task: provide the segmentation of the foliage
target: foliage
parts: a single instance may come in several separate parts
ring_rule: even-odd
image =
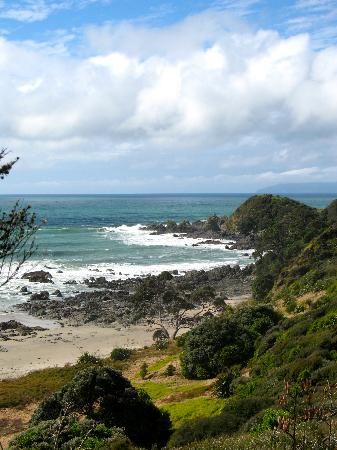
[[[238,328],[236,323],[228,318],[220,318],[216,317],[208,320],[203,324],[191,331],[185,343],[184,350],[181,357],[181,362],[183,374],[186,378],[200,379],[212,378],[222,371],[226,367],[246,362],[253,353],[253,344],[254,338],[253,334],[243,327]]]
[[[148,372],[148,365],[145,361],[141,366],[140,371],[139,373],[141,378],[143,379],[147,376]]]
[[[163,273],[158,276],[149,276],[145,278],[137,288],[132,300],[134,321],[146,318],[146,322],[159,327],[155,332],[153,337],[156,342],[165,341],[171,338],[175,339],[179,331],[190,328],[200,321],[206,315],[209,310],[208,302],[213,299],[215,294],[213,289],[209,287],[204,287],[191,293],[176,289],[172,284],[167,283],[173,276],[167,272],[170,278]],[[199,309],[193,314],[190,312],[197,307]],[[170,336],[170,329],[174,329],[173,330]]]
[[[327,222],[330,224],[332,224],[337,221],[337,199],[336,199],[325,209],[325,213],[327,218]]]
[[[255,279],[253,285],[254,296],[258,301],[265,300],[282,270],[305,246],[312,239],[321,232],[326,224],[326,216],[315,209],[285,197],[266,195],[258,195],[250,198],[237,209],[231,218],[238,231],[246,235],[253,235],[255,243],[255,256],[257,260],[255,270]]]
[[[176,367],[174,365],[170,364],[166,367],[166,368],[163,374],[166,376],[171,376],[175,375],[176,371]]]
[[[237,364],[245,364],[254,352],[254,343],[258,336],[276,323],[279,319],[279,315],[271,308],[264,305],[259,306],[244,306],[236,310],[231,314],[226,316],[209,319],[199,326],[190,331],[184,342],[184,350],[181,357],[183,375],[189,378],[201,379],[210,378],[215,376],[223,371],[227,368]]]
[[[102,423],[108,427],[122,427],[130,439],[138,445],[149,447],[154,444],[164,445],[169,436],[170,428],[170,421],[167,414],[159,411],[144,392],[137,392],[123,376],[109,367],[93,367],[82,371],[74,378],[72,382],[65,386],[59,391],[41,403],[32,418],[31,424],[36,425],[43,421],[50,420],[55,420],[62,415],[67,416],[77,414],[85,417],[98,423]],[[151,428],[151,434],[147,433],[147,428]]]
[[[75,419],[64,418],[60,419],[43,422],[21,434],[10,443],[9,450],[33,449],[35,450],[42,449],[60,449],[69,450],[77,448],[85,449],[126,450],[136,449],[120,428],[108,428],[105,426],[88,420],[79,422]]]
[[[210,417],[204,417],[189,421],[184,424],[172,434],[170,441],[170,446],[174,447],[186,444],[192,442],[217,436],[224,434],[231,434],[239,430],[240,426],[247,420],[269,404],[268,400],[251,398],[250,399],[240,400],[234,400],[224,405],[221,414]]]
[[[221,374],[219,374],[214,385],[214,394],[219,398],[226,398],[231,396],[234,392],[233,382],[240,374],[240,370],[241,366],[237,365],[230,368],[226,368]]]
[[[86,366],[97,365],[101,363],[101,360],[97,357],[94,355],[87,352],[85,352],[78,358],[77,363],[78,365],[82,366]]]
[[[297,304],[297,298],[312,293],[313,299],[316,293],[321,293],[325,291],[332,292],[335,288],[337,273],[337,221],[327,228],[310,242],[289,265],[283,269],[275,285],[273,294],[276,300],[282,300],[286,305],[290,302],[294,304],[295,311]],[[307,305],[310,306],[312,302]]]
[[[17,202],[9,212],[0,212],[0,286],[3,286],[16,276],[21,267],[34,252],[36,247],[33,237],[37,230],[35,214],[30,211],[30,206],[23,207]],[[18,161],[18,157],[14,160],[3,163],[0,167],[0,180],[7,176],[14,165]],[[5,159],[8,153],[4,148],[0,152],[0,163]]]
[[[169,344],[169,340],[167,339],[160,339],[155,342],[155,348],[158,350],[164,350],[168,348]]]
[[[114,348],[111,353],[111,357],[112,361],[124,361],[130,358],[132,352],[130,349],[124,348]]]

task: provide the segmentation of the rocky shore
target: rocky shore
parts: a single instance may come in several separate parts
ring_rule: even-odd
[[[218,245],[223,244],[222,240],[229,240],[228,249],[248,250],[254,248],[255,244],[254,235],[244,235],[234,230],[229,221],[229,217],[220,217],[213,215],[204,221],[200,220],[194,222],[184,221],[177,223],[170,220],[164,223],[155,224],[151,224],[143,228],[152,234],[157,235],[173,233],[180,237],[182,236],[197,239],[204,239],[204,241],[195,243],[194,246],[197,246],[205,244],[211,244]]]
[[[50,283],[52,288],[52,275],[48,272],[39,271],[39,273],[24,274],[24,277],[34,283],[43,283],[43,290],[38,293],[31,294],[29,300],[16,306],[20,310],[39,318],[61,321],[63,324],[77,326],[85,324],[96,325],[108,327],[118,323],[127,326],[136,322],[133,309],[133,296],[136,290],[144,283],[148,277],[142,278],[132,278],[125,280],[108,281],[105,277],[93,277],[84,281],[87,291],[63,298],[62,293],[53,289],[47,290],[46,283]],[[174,289],[176,293],[182,292],[186,293],[206,286],[213,289],[217,298],[227,299],[242,296],[249,296],[251,289],[253,266],[248,266],[242,269],[238,266],[224,266],[206,271],[202,270],[188,272],[184,275],[178,275],[176,271],[172,273],[165,273],[152,278],[165,279],[163,289]],[[22,289],[22,295],[30,295],[29,286]]]

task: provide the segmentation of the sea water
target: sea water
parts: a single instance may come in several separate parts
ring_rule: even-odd
[[[52,290],[59,289],[66,295],[81,291],[84,287],[82,283],[85,278],[101,276],[111,279],[157,274],[164,270],[178,270],[180,274],[190,270],[208,269],[225,264],[244,266],[252,261],[251,252],[226,249],[228,242],[224,240],[222,245],[208,245],[192,246],[198,241],[183,236],[165,235],[154,235],[142,229],[143,225],[164,222],[169,219],[179,222],[183,220],[204,220],[211,215],[229,215],[252,194],[176,194],[172,195],[62,195],[0,196],[0,211],[9,210],[18,199],[22,205],[31,205],[32,209],[37,215],[37,222],[41,224],[36,236],[38,249],[31,259],[23,267],[18,277],[0,290],[0,311],[8,311],[12,305],[25,300],[19,290],[26,284],[33,291],[45,289],[47,285],[33,284],[21,279],[22,273],[29,270],[47,270],[52,274],[54,282]],[[297,195],[292,197],[314,207],[323,208],[335,198],[333,195]],[[74,285],[63,284],[72,279],[80,284]]]

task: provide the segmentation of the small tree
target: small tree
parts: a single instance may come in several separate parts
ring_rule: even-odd
[[[179,331],[183,329],[190,329],[204,317],[209,313],[212,308],[209,302],[213,299],[215,294],[212,288],[205,287],[197,290],[191,294],[184,291],[179,291],[173,286],[167,285],[166,280],[161,277],[150,276],[141,284],[134,295],[133,301],[134,315],[136,319],[146,319],[148,323],[159,327],[153,335],[155,341],[160,340],[175,339]]]
[[[0,288],[16,276],[21,267],[33,253],[36,247],[33,236],[37,230],[35,223],[35,214],[30,212],[30,206],[22,207],[17,202],[9,212],[4,212],[0,211]],[[4,148],[0,150],[0,179],[3,180],[9,173],[19,158],[8,161],[4,161],[9,153]],[[1,441],[0,443],[0,449],[2,449]]]
[[[31,213],[31,206],[23,207],[17,202],[9,212],[0,212],[0,286],[4,285],[17,275],[18,271],[28,258],[30,258],[36,248],[35,242],[33,236],[37,230],[35,213]],[[0,179],[4,179],[5,176],[8,175],[14,165],[19,160],[17,158],[11,161],[3,163],[0,167]],[[8,154],[5,148],[0,151],[0,163],[5,159]]]

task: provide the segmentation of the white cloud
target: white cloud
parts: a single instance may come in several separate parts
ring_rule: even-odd
[[[73,8],[79,9],[95,3],[101,3],[105,4],[110,2],[110,0],[28,0],[14,1],[10,0],[5,2],[0,2],[0,18],[13,20],[21,22],[27,22],[27,23],[43,21],[56,12],[61,10],[65,10]]]
[[[55,11],[63,9],[68,9],[72,3],[68,0],[62,1],[34,0],[26,0],[22,2],[8,2],[8,5],[0,5],[0,17],[2,18],[15,20],[21,22],[31,22],[42,21],[44,20]]]
[[[214,0],[213,7],[232,11],[236,14],[240,16],[247,16],[251,14],[255,11],[256,6],[261,3],[261,0]]]
[[[166,164],[177,172],[181,160],[183,168],[190,164],[190,180],[216,180],[217,186],[226,179],[233,181],[232,170],[248,184],[255,175],[260,180],[317,177],[333,177],[335,172],[323,172],[325,167],[337,165],[337,48],[333,47],[317,52],[313,51],[309,37],[305,34],[282,39],[275,31],[261,30],[253,33],[222,14],[207,12],[170,27],[160,29],[127,24],[90,29],[86,35],[89,54],[85,57],[72,57],[65,53],[52,54],[41,47],[0,38],[0,95],[3,103],[0,112],[0,131],[4,145],[11,145],[15,152],[30,155],[50,166],[71,160],[85,160],[106,161],[127,155],[130,167],[146,168],[141,159],[151,160],[160,172]]]

